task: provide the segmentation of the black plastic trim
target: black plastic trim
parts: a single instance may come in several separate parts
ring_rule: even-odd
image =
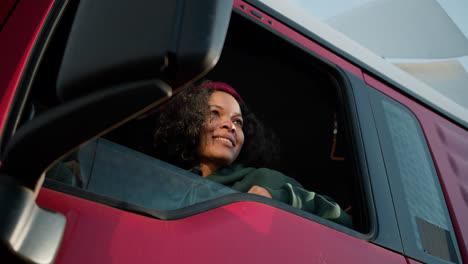
[[[358,78],[351,73],[337,66],[337,71],[341,73],[341,78],[337,80],[339,84],[337,84],[339,95],[343,104],[342,109],[342,115],[346,117],[343,121],[348,129],[346,135],[347,141],[352,143],[348,150],[349,154],[348,156],[353,159],[351,163],[359,178],[357,183],[361,194],[362,194],[360,203],[366,207],[361,209],[361,214],[367,214],[367,224],[369,228],[367,235],[366,240],[374,240],[377,236],[379,228],[378,227],[377,214],[375,206],[373,193],[370,176],[368,169],[366,154],[363,143],[362,129],[358,115],[355,96],[352,87],[361,86],[363,85],[362,80]]]
[[[369,93],[375,91],[373,88],[366,85],[364,81],[354,76],[352,79],[361,84],[353,85],[353,91],[355,95],[360,128],[364,141],[365,157],[367,161],[367,169],[372,177],[369,178],[370,182],[373,187],[373,200],[377,211],[378,235],[373,242],[380,245],[399,252],[403,252],[403,248],[399,231],[396,213],[394,206],[387,173],[380,143],[378,136],[375,118],[371,104]]]
[[[384,100],[393,104],[398,107],[409,115],[416,126],[417,132],[417,136],[420,138],[424,154],[421,158],[426,159],[433,178],[437,193],[441,199],[441,208],[446,217],[448,230],[454,246],[453,250],[455,260],[454,263],[463,263],[458,246],[457,240],[451,219],[449,214],[445,197],[441,188],[440,183],[424,133],[416,116],[405,106],[384,94],[376,90],[372,90],[369,95],[376,121],[376,126],[384,160],[388,176],[389,184],[392,192],[394,205],[397,215],[397,219],[405,255],[425,263],[446,263],[445,260],[439,259],[440,256],[434,255],[424,250],[424,244],[421,239],[417,225],[417,217],[411,215],[410,208],[406,199],[406,195],[402,187],[401,174],[400,170],[394,149],[393,142],[386,120],[385,110],[380,102]],[[419,245],[417,239],[421,241],[423,245]]]
[[[293,207],[287,204],[271,199],[257,195],[245,193],[240,193],[230,194],[179,209],[166,211],[154,209],[127,202],[80,189],[51,179],[46,178],[42,187],[49,189],[74,196],[95,202],[126,211],[163,220],[175,220],[185,218],[214,209],[233,203],[246,201],[251,202],[255,202],[268,205],[282,210],[312,221],[328,226],[332,228],[354,236],[359,236],[363,234],[326,219]]]
[[[251,10],[251,14],[258,18],[258,19],[262,20],[263,18],[263,16],[259,13],[254,10]]]

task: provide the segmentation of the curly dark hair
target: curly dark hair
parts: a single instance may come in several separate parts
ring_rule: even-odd
[[[159,113],[159,125],[154,134],[154,144],[157,157],[170,163],[183,168],[188,169],[196,165],[197,161],[197,156],[196,151],[199,140],[202,127],[208,115],[209,111],[208,101],[212,93],[217,90],[202,85],[211,81],[205,81],[195,89],[191,86],[186,88],[174,97],[167,105],[163,107]],[[258,167],[273,167],[279,158],[279,141],[275,134],[271,130],[267,130],[263,125],[248,108],[244,102],[240,101],[236,98],[241,108],[243,119],[243,130],[245,139],[244,144],[237,160],[249,166]]]

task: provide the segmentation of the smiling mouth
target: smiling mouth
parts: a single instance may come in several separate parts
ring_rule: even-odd
[[[234,142],[233,142],[230,140],[226,138],[222,137],[214,137],[215,140],[220,140],[220,141],[229,143],[231,146],[235,146]]]

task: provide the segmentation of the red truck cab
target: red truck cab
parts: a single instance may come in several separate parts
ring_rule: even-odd
[[[272,1],[165,1],[20,0],[3,2],[0,7],[0,92],[1,164],[0,190],[2,214],[0,219],[1,253],[14,263],[152,263],[156,262],[195,263],[460,263],[468,261],[468,227],[462,223],[468,219],[468,119],[462,110],[450,108],[443,98],[436,102],[430,93],[418,92],[424,85],[409,75],[395,70],[374,54],[368,54],[352,41],[340,36],[340,42],[331,42],[334,33],[316,21],[291,16]],[[299,181],[306,188],[331,197],[352,217],[353,227],[346,227],[278,201],[237,191],[202,178],[165,161],[154,154],[152,143],[160,108],[182,89],[204,78],[229,82],[250,106],[280,138],[281,154],[276,169]],[[357,52],[341,49],[344,42]]]

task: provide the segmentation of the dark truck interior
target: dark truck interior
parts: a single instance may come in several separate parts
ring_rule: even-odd
[[[304,49],[241,14],[234,11],[231,17],[228,33],[220,59],[216,65],[203,79],[226,82],[232,85],[241,95],[249,107],[266,126],[274,131],[280,140],[280,160],[274,168],[302,183],[306,189],[332,197],[352,216],[355,230],[364,233],[368,232],[369,225],[358,170],[353,154],[353,140],[350,134],[346,113],[347,109],[345,95],[342,77],[331,66]],[[61,58],[59,54],[65,45],[65,40],[57,36],[51,42],[40,67],[32,89],[30,104],[36,114],[59,103],[55,95],[55,89],[47,90],[43,87],[54,87],[57,78],[55,69],[59,67]],[[157,110],[154,114],[135,119],[102,136],[104,138],[118,144],[150,156],[154,156],[153,136],[157,123]],[[56,35],[67,35],[70,27],[65,24],[57,30]]]

